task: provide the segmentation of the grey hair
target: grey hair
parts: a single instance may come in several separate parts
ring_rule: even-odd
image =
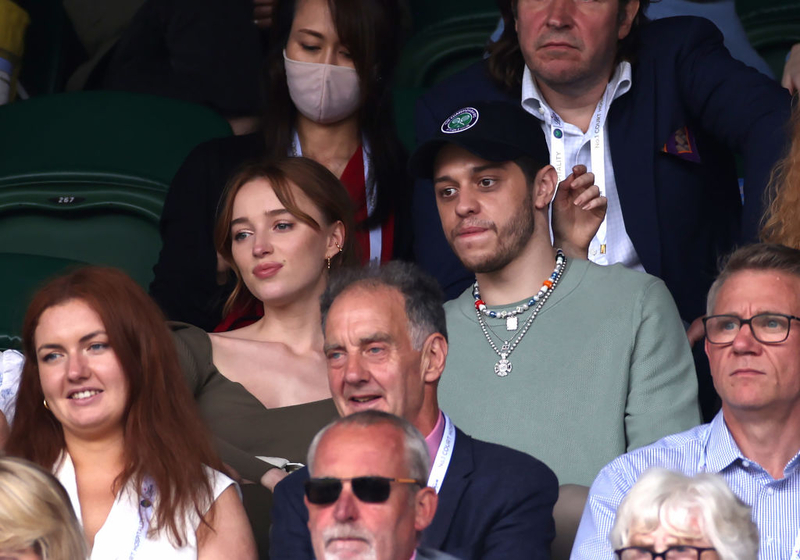
[[[390,425],[403,434],[406,461],[408,469],[408,477],[420,481],[424,484],[427,480],[431,461],[427,445],[423,436],[415,426],[403,418],[381,411],[370,410],[359,412],[337,419],[320,430],[313,439],[308,450],[308,462],[309,474],[313,476],[317,448],[325,434],[334,427],[347,426],[359,426],[364,427],[380,425]],[[383,443],[375,441],[374,445],[379,446]]]
[[[384,288],[396,289],[403,296],[408,324],[409,334],[413,348],[418,351],[422,349],[425,340],[433,333],[441,333],[447,341],[447,331],[442,292],[436,280],[425,273],[418,267],[410,263],[394,261],[379,267],[375,266],[342,269],[333,273],[321,298],[322,327],[324,332],[329,310],[336,298],[355,286],[369,289]]]
[[[757,527],[752,520],[750,508],[737,497],[718,474],[704,473],[691,477],[661,468],[653,468],[644,473],[629,492],[617,510],[615,523],[609,538],[614,549],[630,546],[633,533],[650,533],[660,526],[677,536],[689,538],[706,538],[716,550],[720,560],[757,560],[759,539]]]
[[[800,250],[777,244],[758,243],[745,246],[734,251],[722,264],[720,273],[709,290],[707,300],[707,315],[713,314],[715,303],[720,290],[726,281],[736,273],[748,270],[771,270],[778,271],[793,275],[800,280]]]

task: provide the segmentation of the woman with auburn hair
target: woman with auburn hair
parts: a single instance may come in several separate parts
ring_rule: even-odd
[[[228,308],[249,306],[254,300],[261,308],[264,316],[253,324],[227,332],[209,334],[187,324],[173,324],[173,331],[187,378],[203,416],[214,435],[217,449],[226,465],[251,484],[242,484],[243,499],[263,558],[267,553],[272,488],[296,465],[305,461],[306,450],[315,433],[338,415],[330,395],[324,354],[319,298],[327,285],[328,271],[358,262],[356,242],[349,234],[353,227],[353,210],[347,191],[332,173],[320,164],[305,158],[286,158],[274,164],[256,164],[246,167],[232,179],[226,191],[215,233],[217,251],[229,263],[238,281],[228,301]]]
[[[19,458],[0,457],[0,535],[0,558],[19,560],[85,560],[88,555],[83,533],[72,509],[69,497],[55,478],[34,464]]]
[[[5,451],[29,460],[54,473],[65,488],[82,524],[92,559],[119,558],[255,558],[253,540],[233,481],[211,468],[220,466],[180,372],[180,365],[161,311],[139,286],[125,274],[112,268],[86,267],[50,281],[34,297],[23,322],[22,337],[25,356],[14,421]]]
[[[768,190],[769,204],[766,210],[760,237],[762,242],[782,244],[790,247],[800,249],[800,218],[798,218],[798,209],[800,209],[800,107],[794,106],[791,121],[791,142],[786,156],[780,160],[774,167]]]
[[[270,33],[271,43],[266,63],[269,82],[266,107],[260,130],[248,135],[217,139],[201,144],[187,158],[172,182],[161,219],[162,249],[149,290],[170,319],[183,321],[210,331],[223,320],[222,307],[233,286],[227,264],[214,250],[213,232],[224,186],[243,164],[254,161],[271,162],[290,156],[307,156],[323,165],[343,182],[355,207],[356,230],[348,231],[360,247],[360,256],[365,260],[384,262],[410,255],[410,183],[406,170],[406,155],[395,130],[392,81],[403,38],[403,22],[408,19],[402,0],[279,0]],[[215,330],[227,330],[231,323],[225,323]]]

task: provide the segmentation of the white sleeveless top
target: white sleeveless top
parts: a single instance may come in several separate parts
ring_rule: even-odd
[[[196,530],[200,523],[198,516],[193,512],[184,520],[186,531],[186,541],[183,547],[177,548],[173,545],[165,531],[160,531],[152,538],[148,538],[147,531],[150,517],[155,515],[152,502],[157,499],[155,489],[150,485],[146,485],[139,493],[129,484],[126,488],[120,491],[102,527],[96,534],[89,560],[127,560],[132,559],[195,560],[197,556]],[[78,495],[76,477],[71,457],[65,453],[62,460],[58,461],[54,474],[66,490],[79,521],[83,520]],[[205,468],[212,482],[214,501],[229,486],[236,483],[225,475],[210,468]]]

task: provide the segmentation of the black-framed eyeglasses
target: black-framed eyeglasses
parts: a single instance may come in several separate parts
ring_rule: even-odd
[[[716,548],[700,547],[685,545],[675,545],[669,547],[663,551],[658,553],[648,548],[642,547],[628,547],[615,550],[614,552],[619,560],[654,560],[660,558],[663,560],[701,560],[703,552],[716,551]]]
[[[391,483],[408,484],[418,485],[424,487],[425,483],[419,480],[404,478],[390,478],[375,476],[364,476],[351,478],[311,478],[305,482],[305,494],[309,502],[316,505],[328,505],[337,501],[343,488],[343,482],[350,482],[354,494],[361,501],[367,503],[382,503],[389,499],[391,491]]]
[[[770,344],[782,343],[788,338],[790,330],[791,320],[796,320],[800,321],[800,317],[777,313],[759,313],[748,319],[743,319],[735,315],[716,315],[708,316],[703,319],[706,338],[711,344],[729,344],[733,342],[741,329],[742,325],[749,325],[754,338],[760,342]]]

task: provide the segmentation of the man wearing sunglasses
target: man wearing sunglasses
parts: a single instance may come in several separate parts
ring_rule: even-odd
[[[709,291],[705,319],[705,349],[709,359],[714,386],[722,401],[722,409],[710,423],[663,439],[649,446],[621,456],[603,468],[592,486],[571,556],[572,560],[601,560],[614,558],[608,538],[620,502],[642,473],[652,466],[664,467],[691,475],[700,472],[719,473],[740,499],[751,506],[760,537],[759,560],[797,559],[800,555],[800,364],[800,251],[777,245],[758,244],[742,248],[732,255]]]
[[[433,463],[427,473],[410,477],[424,482],[438,493],[438,506],[431,525],[422,531],[421,545],[451,554],[462,560],[548,560],[550,544],[554,536],[553,507],[558,494],[556,477],[547,466],[530,456],[505,447],[472,439],[455,427],[438,406],[437,389],[447,356],[447,332],[441,292],[436,282],[411,264],[394,262],[379,268],[344,271],[331,279],[321,302],[329,383],[336,407],[343,417],[367,410],[379,410],[404,418],[426,436],[425,441]],[[308,531],[308,511],[303,503],[304,483],[308,478],[307,468],[291,474],[275,487],[269,557],[273,560],[310,560],[314,558]],[[375,440],[376,449],[384,450],[384,440]],[[350,455],[349,449],[340,448],[340,455]],[[351,483],[354,494],[360,490]]]
[[[322,429],[313,440],[309,450],[310,479],[305,482],[305,503],[309,513],[309,527],[316,560],[337,560],[341,558],[380,560],[455,560],[454,556],[428,549],[417,549],[418,534],[432,522],[437,505],[437,494],[426,482],[431,462],[425,439],[411,423],[396,416],[375,410],[369,410],[344,417]]]

